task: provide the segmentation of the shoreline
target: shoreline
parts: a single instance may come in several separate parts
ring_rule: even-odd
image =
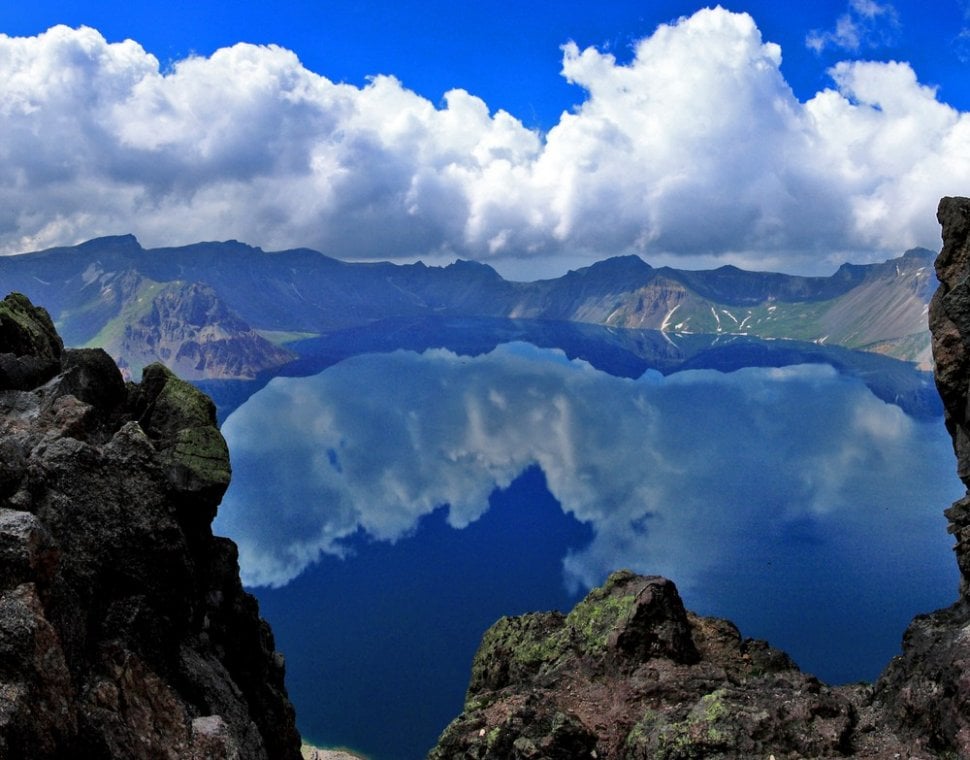
[[[358,754],[346,749],[330,749],[317,747],[304,741],[301,746],[301,753],[304,760],[368,760],[365,756]]]

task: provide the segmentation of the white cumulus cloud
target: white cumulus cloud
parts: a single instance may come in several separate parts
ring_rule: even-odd
[[[306,246],[346,259],[477,258],[510,267],[556,273],[555,261],[581,262],[633,251],[651,259],[730,262],[751,267],[826,272],[843,259],[881,258],[915,244],[937,246],[935,207],[941,195],[965,193],[970,160],[970,117],[941,102],[905,63],[841,63],[831,70],[833,85],[804,103],[796,99],[781,72],[782,50],[762,37],[752,17],[715,8],[661,27],[640,42],[626,65],[598,49],[564,45],[562,75],[586,91],[582,100],[544,134],[527,128],[512,113],[494,112],[476,95],[456,88],[436,105],[391,76],[376,76],[364,87],[339,84],[305,68],[293,52],[274,46],[235,45],[205,57],[189,57],[166,68],[134,41],[109,43],[95,29],[56,27],[36,37],[0,39],[0,252],[16,252],[131,231],[148,247],[233,238],[270,248]],[[891,19],[891,5],[853,0],[853,19]]]

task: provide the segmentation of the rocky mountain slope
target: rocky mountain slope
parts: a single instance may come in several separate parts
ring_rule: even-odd
[[[140,385],[125,384],[114,362],[100,349],[65,350],[47,313],[17,294],[0,301],[0,758],[80,758],[129,760],[137,758],[299,759],[300,741],[284,686],[283,664],[267,624],[259,618],[256,601],[240,587],[235,545],[211,534],[210,523],[231,476],[228,452],[215,423],[214,407],[208,398],[157,363],[146,368]]]
[[[935,286],[931,252],[917,249],[881,265],[844,266],[831,277],[806,277],[743,271],[733,267],[697,272],[652,267],[635,256],[613,258],[553,279],[528,283],[506,281],[487,265],[462,261],[443,267],[345,263],[306,249],[269,253],[234,241],[145,250],[132,236],[92,240],[77,246],[0,258],[0,284],[47,305],[68,345],[106,344],[114,357],[133,366],[152,356],[175,368],[174,358],[185,348],[179,369],[198,377],[251,376],[286,359],[248,331],[323,334],[385,320],[428,316],[483,317],[587,323],[634,330],[653,329],[673,333],[729,334],[823,342],[883,353],[929,366],[929,335],[925,327],[927,302]],[[195,324],[185,337],[178,328],[161,337],[135,324],[146,317],[163,287],[169,300],[193,301],[197,296],[186,291],[201,288],[235,319]],[[198,349],[214,341],[209,356]]]
[[[227,307],[211,288],[203,284],[174,281],[163,284],[147,281],[130,272],[121,277],[128,291],[117,316],[112,317],[86,345],[102,347],[116,360],[126,378],[139,377],[143,368],[154,362],[161,362],[183,379],[194,380],[205,378],[232,379],[251,379],[260,373],[295,360],[296,354],[265,339]]]
[[[673,333],[746,335],[820,342],[883,353],[929,366],[929,335],[925,328],[927,304],[935,286],[931,252],[916,248],[901,257],[882,264],[863,266],[844,265],[831,278],[800,277],[769,273],[748,272],[729,266],[710,271],[692,272],[667,268],[653,269],[635,257],[611,259],[524,291],[511,312],[511,316],[577,321],[634,329],[655,329]]]
[[[77,253],[66,257],[57,251],[10,259],[0,258],[0,289],[25,293],[37,303],[50,303],[61,337],[72,347],[104,347],[128,376],[138,377],[143,367],[157,360],[187,379],[210,378],[250,379],[262,372],[293,360],[295,355],[260,336],[207,285],[171,278],[160,281],[142,273],[129,256],[128,238],[110,238],[65,250]]]
[[[830,687],[801,672],[787,656],[763,642],[746,639],[728,621],[700,617],[686,611],[673,583],[663,578],[616,573],[568,614],[538,613],[500,620],[485,635],[474,661],[464,711],[445,731],[429,757],[433,760],[464,758],[486,760],[573,758],[679,760],[698,758],[970,758],[970,526],[969,495],[947,509],[962,581],[958,600],[952,607],[916,618],[904,634],[902,650],[874,685]],[[946,411],[946,424],[953,438],[960,478],[970,485],[970,198],[945,198],[938,209],[945,245],[935,264],[940,283],[930,310],[937,383]]]

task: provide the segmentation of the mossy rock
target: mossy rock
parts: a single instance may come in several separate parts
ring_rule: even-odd
[[[46,310],[34,306],[23,294],[11,293],[0,304],[0,390],[31,390],[48,381],[60,371],[60,359],[63,349],[63,345]]]
[[[186,494],[197,495],[207,504],[206,514],[213,511],[230,483],[231,469],[228,448],[217,426],[215,405],[208,396],[161,364],[155,363],[144,369],[142,384],[131,388],[132,405],[144,430],[153,441],[167,467],[169,481],[176,489]]]
[[[220,432],[214,427],[200,427],[182,429],[177,433],[174,445],[169,451],[170,460],[178,468],[181,487],[193,490],[204,488],[226,489],[230,481],[231,471],[228,448]]]
[[[728,756],[737,757],[737,741],[734,717],[738,706],[729,704],[729,696],[724,690],[720,689],[703,696],[686,715],[679,719],[673,719],[653,709],[646,709],[643,717],[631,730],[626,739],[627,757],[631,760],[690,760]]]
[[[551,667],[568,651],[563,642],[567,639],[561,635],[565,616],[557,612],[545,612],[513,617],[503,617],[486,631],[473,662],[471,680],[468,692],[468,704],[473,703],[475,695],[500,689],[508,685],[526,681],[542,670]]]
[[[636,603],[636,594],[628,587],[629,581],[635,577],[628,571],[620,571],[612,574],[603,586],[592,591],[569,613],[565,622],[572,634],[572,639],[583,653],[590,655],[600,655],[606,650],[612,635],[617,633],[622,625],[626,623],[634,611]]]
[[[461,717],[447,727],[440,738],[438,744],[428,755],[429,760],[452,760],[456,758],[475,758],[479,760],[580,760],[584,758],[595,758],[596,737],[575,714],[558,710],[546,711],[533,700],[527,700],[503,716],[501,722],[485,730],[477,720],[465,721]]]
[[[635,665],[655,657],[660,657],[683,663],[695,662],[698,658],[685,608],[674,583],[660,576],[638,576],[627,569],[613,573],[602,587],[593,590],[566,616],[565,627],[569,630],[572,643],[579,653],[591,658],[611,657]]]
[[[601,658],[614,638],[631,616],[635,608],[636,596],[627,586],[636,576],[626,570],[613,574],[603,587],[593,590],[567,615],[555,611],[502,618],[486,631],[473,663],[471,681],[468,693],[470,699],[484,691],[501,689],[508,685],[525,682],[537,675],[555,670],[562,662],[573,657]]]
[[[630,662],[632,666],[652,657],[665,657],[680,662],[696,661],[697,653],[692,640],[686,611],[672,582],[658,577],[643,577],[624,570],[613,573],[602,587],[592,590],[567,616],[557,612],[536,613],[515,617],[504,617],[486,631],[473,663],[467,703],[474,704],[481,694],[529,681],[539,675],[547,674],[578,658],[596,669],[608,659]]]
[[[214,403],[208,396],[189,383],[179,378],[170,370],[160,363],[154,363],[145,368],[140,390],[142,396],[141,403],[145,408],[148,435],[164,438],[173,437],[178,431],[186,428],[216,425],[216,411]]]
[[[57,333],[49,314],[45,309],[33,305],[27,297],[19,293],[10,293],[0,304],[0,353],[11,353],[18,357],[28,355],[43,359],[59,359],[63,350],[63,344]]]

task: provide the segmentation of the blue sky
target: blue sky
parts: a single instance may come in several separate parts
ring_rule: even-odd
[[[0,8],[0,31],[9,35],[34,35],[56,24],[87,25],[99,29],[110,42],[132,37],[166,64],[193,54],[205,55],[238,42],[281,45],[295,51],[306,67],[333,80],[362,85],[374,74],[394,74],[409,88],[436,102],[451,88],[463,88],[485,100],[493,108],[505,108],[530,126],[553,127],[561,111],[581,101],[582,93],[562,80],[560,46],[570,40],[612,51],[620,61],[629,61],[635,41],[651,34],[658,25],[693,13],[705,4],[680,0],[592,3],[588,1],[457,3],[452,0],[427,0],[417,3],[381,2],[170,2],[42,2],[6,3]],[[782,72],[803,101],[831,83],[825,69],[845,58],[909,61],[923,83],[941,87],[941,99],[963,110],[970,110],[970,40],[960,32],[970,26],[967,1],[939,0],[931,3],[900,0],[880,5],[895,8],[896,26],[885,17],[870,25],[857,50],[831,43],[820,55],[805,44],[812,32],[833,32],[841,16],[860,17],[845,0],[787,3],[752,1],[722,4],[726,9],[751,13],[766,39],[783,46]]]
[[[828,272],[842,260],[879,260],[913,245],[938,246],[933,212],[940,194],[967,193],[966,155],[970,155],[970,5],[967,1],[851,0],[809,3],[748,2],[709,12],[696,2],[458,3],[417,3],[33,3],[0,5],[0,129],[9,136],[1,150],[0,251],[10,253],[133,230],[146,246],[234,237],[269,248],[309,245],[341,258],[447,261],[456,257],[484,259],[511,276],[552,275],[605,256],[633,252],[652,262],[691,267],[732,263],[759,268]]]

